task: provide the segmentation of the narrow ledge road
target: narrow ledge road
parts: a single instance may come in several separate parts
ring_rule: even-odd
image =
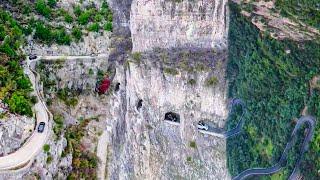
[[[31,60],[27,56],[26,63],[24,66],[24,72],[29,78],[32,84],[33,89],[38,101],[34,106],[34,110],[37,124],[35,129],[33,133],[23,146],[16,151],[6,156],[0,157],[0,173],[8,173],[19,170],[31,165],[36,155],[38,155],[42,150],[44,145],[47,141],[51,130],[52,129],[51,124],[53,116],[48,109],[41,95],[41,91],[39,88],[40,75],[33,69],[37,61],[44,60],[51,60],[53,61],[63,59],[67,60],[84,59],[105,58],[109,56],[106,54],[100,54],[95,56],[39,56],[35,59]],[[39,133],[37,130],[37,125],[41,122],[45,122],[45,127],[43,132]]]

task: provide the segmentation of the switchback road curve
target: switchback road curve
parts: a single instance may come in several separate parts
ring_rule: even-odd
[[[266,175],[275,173],[279,171],[286,166],[289,151],[293,146],[297,137],[298,130],[304,125],[307,125],[307,134],[305,135],[304,140],[300,148],[300,153],[296,162],[295,167],[288,180],[293,180],[297,178],[300,163],[302,159],[304,153],[308,150],[308,146],[313,136],[315,127],[315,118],[311,116],[302,116],[298,121],[296,125],[282,154],[279,161],[271,167],[267,168],[254,168],[248,169],[240,173],[236,176],[231,179],[236,180],[242,180],[253,176]],[[241,132],[244,122],[243,117],[246,111],[244,104],[240,99],[235,99],[231,102],[232,106],[231,113],[234,109],[233,107],[237,105],[241,105],[243,111],[240,120],[235,128],[222,134],[226,138],[237,135]]]

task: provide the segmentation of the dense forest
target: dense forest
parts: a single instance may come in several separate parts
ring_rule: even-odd
[[[112,31],[112,20],[113,16],[108,4],[104,1],[101,8],[97,9],[93,4],[86,7],[75,6],[71,14],[63,9],[57,6],[57,0],[39,0],[35,1],[11,0],[5,0],[2,5],[6,7],[0,7],[0,94],[0,100],[9,106],[9,110],[14,113],[25,115],[32,116],[32,106],[36,101],[36,97],[29,95],[32,90],[30,80],[24,75],[21,63],[25,58],[20,48],[24,45],[26,37],[34,32],[34,39],[39,42],[47,44],[55,43],[61,45],[68,45],[73,41],[80,41],[84,33],[91,31],[97,32],[102,28],[106,31]],[[62,26],[53,26],[49,23],[54,19],[58,22],[62,22],[73,26],[72,30],[68,30]],[[0,117],[4,117],[4,114],[0,114]],[[15,17],[11,16],[15,13]]]
[[[78,5],[74,6],[72,11],[67,11],[57,5],[57,0],[38,0],[34,1],[18,0],[5,0],[4,4],[6,4],[6,9],[15,15],[16,20],[23,25],[23,33],[26,35],[30,35],[34,30],[34,39],[39,42],[46,44],[50,44],[55,43],[61,45],[70,45],[71,42],[77,42],[81,40],[83,36],[89,31],[95,32],[99,32],[103,30],[108,31],[112,31],[112,23],[113,15],[106,1],[103,1],[101,8],[97,8],[94,3],[86,5]]]
[[[281,14],[292,19],[300,20],[301,21],[307,24],[315,27],[319,29],[320,29],[320,1],[318,0],[277,0],[275,6],[276,4],[276,8],[280,10]]]
[[[246,169],[256,167],[268,167],[278,161],[298,118],[304,113],[315,116],[319,121],[320,117],[320,83],[318,79],[312,86],[311,81],[320,75],[320,47],[319,40],[308,42],[293,42],[289,40],[278,41],[272,38],[266,33],[260,32],[250,21],[240,14],[241,9],[236,5],[231,2],[230,7],[231,12],[229,34],[229,57],[227,75],[229,82],[229,96],[243,99],[247,106],[248,112],[245,116],[245,124],[244,131],[239,135],[227,140],[228,167],[231,174],[233,176]],[[304,155],[301,169],[303,174],[306,179],[320,179],[320,124],[318,120],[315,133],[308,152]],[[293,148],[287,164],[287,168],[276,174],[263,177],[263,179],[284,179],[289,176],[293,168],[298,153],[297,148]],[[229,119],[228,129],[237,122],[236,118]],[[301,144],[301,140],[296,142],[297,147]],[[303,139],[303,129],[301,135]]]
[[[32,90],[30,80],[24,75],[23,70],[20,63],[24,58],[19,50],[20,47],[23,43],[23,33],[22,28],[10,15],[10,14],[0,8],[0,101],[4,102],[9,105],[10,111],[16,113],[24,115],[32,116],[32,112],[31,108],[33,103],[35,103],[36,99],[35,97],[30,97],[29,94]]]

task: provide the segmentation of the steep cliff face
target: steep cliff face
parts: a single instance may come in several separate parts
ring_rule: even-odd
[[[226,163],[225,150],[225,140],[199,133],[197,126],[198,120],[205,120],[217,127],[223,128],[227,114],[227,103],[225,73],[225,52],[227,37],[228,21],[226,1],[203,1],[199,2],[183,1],[179,3],[172,1],[155,1],[133,0],[131,7],[130,24],[133,52],[141,51],[145,53],[135,53],[124,65],[116,63],[116,73],[112,83],[120,83],[120,90],[112,94],[107,106],[110,115],[106,117],[107,127],[102,137],[108,140],[99,139],[98,154],[102,161],[99,172],[101,178],[114,179],[174,179],[178,178],[197,179],[229,179]],[[115,16],[118,25],[127,31],[127,13],[120,11],[121,18]],[[180,117],[180,123],[165,122],[165,115],[169,112],[177,113]],[[119,7],[119,2],[111,2],[114,11],[127,10]],[[122,60],[128,56],[116,54],[110,59]],[[129,38],[125,35],[116,33],[118,39]],[[215,80],[213,84],[208,85],[208,79]],[[214,54],[212,48],[222,53]],[[192,52],[186,49],[198,49]]]
[[[210,48],[221,49],[226,48],[227,35],[228,29],[228,15],[227,0],[213,0],[195,1],[185,0],[181,1],[169,0],[156,0],[152,1],[148,0],[133,0],[131,8],[130,24],[133,42],[133,51],[141,51],[150,50],[157,47],[162,48],[178,47],[195,48]]]
[[[224,80],[224,59],[217,60],[215,64],[217,68],[191,73],[181,69],[177,69],[178,74],[174,75],[165,73],[166,64],[161,62],[160,56],[142,57],[140,64],[133,63],[129,63],[126,68],[118,67],[114,81],[121,83],[121,88],[119,92],[115,94],[118,98],[117,103],[110,103],[110,108],[113,113],[112,118],[107,120],[110,124],[111,129],[109,147],[108,145],[107,177],[113,179],[172,179],[176,178],[199,179],[228,179],[228,174],[226,166],[225,147],[225,140],[205,135],[199,133],[196,125],[199,120],[207,120],[213,123],[218,127],[223,127],[227,116],[226,103],[226,83]],[[164,121],[165,113],[172,112],[179,114],[180,118],[180,123],[172,123]],[[205,85],[208,77],[216,76],[219,81],[215,86],[209,87]],[[192,84],[188,83],[190,79],[194,79],[196,83]],[[142,107],[138,106],[140,100],[142,100]]]
[[[48,79],[57,81],[55,87],[60,88],[85,89],[85,93],[80,94],[76,107],[66,108],[58,98],[53,98],[52,111],[56,111],[63,115],[66,124],[71,124],[81,118],[98,117],[98,124],[94,127],[102,131],[96,132],[88,128],[86,134],[90,134],[96,138],[100,135],[98,141],[85,137],[81,140],[90,145],[90,149],[94,152],[97,144],[97,154],[100,159],[97,172],[100,179],[230,179],[226,165],[226,143],[224,139],[219,138],[200,133],[197,128],[197,124],[200,120],[204,120],[216,127],[223,128],[228,114],[227,109],[227,83],[225,79],[226,53],[228,22],[227,0],[182,1],[156,0],[152,1],[140,0],[110,0],[108,2],[113,12],[114,18],[114,34],[90,38],[81,45],[74,44],[70,47],[58,47],[52,51],[52,47],[28,49],[30,53],[36,50],[37,54],[52,54],[85,55],[93,53],[101,53],[109,55],[109,59],[83,60],[67,60],[60,63],[44,62],[52,65],[46,65]],[[46,155],[42,155],[37,164],[33,165],[33,172],[37,172],[43,177],[51,178],[56,175],[59,167],[64,174],[58,173],[60,178],[71,172],[70,166],[72,158],[70,154],[61,159],[59,154],[64,142],[60,142],[50,143],[53,149],[58,149],[54,155],[52,164],[46,166],[44,162]],[[111,87],[118,85],[119,89],[111,88],[107,95],[98,96],[93,90],[96,82],[97,70],[107,71],[111,66],[115,71]],[[172,112],[179,115],[179,123],[165,121],[165,114]],[[77,3],[77,0],[68,0],[63,5],[67,10],[68,4]],[[143,53],[130,53],[132,52],[143,51]],[[53,53],[49,52],[45,49],[50,49]]]

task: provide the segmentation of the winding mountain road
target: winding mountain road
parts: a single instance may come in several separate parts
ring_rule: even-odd
[[[49,133],[49,120],[51,115],[41,97],[38,84],[39,78],[30,67],[30,61],[28,57],[26,61],[27,62],[26,66],[24,70],[28,76],[32,84],[36,97],[37,95],[38,102],[35,104],[34,109],[36,118],[37,126],[41,121],[46,123],[43,133],[38,133],[36,128],[30,138],[25,142],[23,146],[13,153],[6,156],[0,157],[0,171],[8,171],[17,169],[21,168],[30,163],[31,160],[41,151],[43,146],[45,143]]]
[[[0,157],[0,172],[7,172],[25,167],[26,165],[30,165],[36,155],[41,151],[43,146],[46,142],[51,129],[50,122],[52,119],[52,115],[48,109],[41,95],[39,87],[40,75],[32,69],[37,61],[42,60],[52,60],[63,59],[67,60],[101,58],[109,56],[102,54],[97,56],[40,56],[33,60],[31,60],[27,57],[25,69],[25,72],[29,77],[38,100],[34,107],[37,124],[44,121],[46,125],[43,133],[38,133],[36,129],[24,145],[15,152],[6,156]],[[310,116],[303,116],[298,121],[284,150],[278,163],[268,168],[254,168],[246,170],[234,177],[233,180],[241,180],[256,175],[265,175],[274,173],[279,171],[286,165],[288,152],[293,146],[299,129],[305,124],[308,126],[308,131],[301,146],[300,151],[299,158],[296,163],[293,171],[289,179],[293,179],[296,177],[303,154],[307,151],[309,143],[311,140],[314,132],[315,124],[315,118]],[[228,131],[222,132],[214,132],[214,129],[210,129],[211,133],[212,133],[224,138],[228,138],[239,134],[242,130],[244,122],[244,117],[246,110],[244,103],[239,99],[235,99],[232,101],[231,112],[234,110],[234,106],[238,105],[242,106],[242,114],[236,127]]]
[[[95,56],[38,56],[35,60],[30,60],[28,56],[24,67],[24,71],[31,81],[34,92],[37,97],[38,101],[35,105],[34,108],[37,125],[41,122],[45,122],[46,125],[42,133],[38,133],[36,128],[30,138],[25,142],[23,146],[13,153],[2,157],[0,157],[0,173],[4,172],[4,173],[23,168],[28,165],[30,165],[36,155],[38,155],[41,151],[48,138],[49,134],[51,130],[51,121],[53,117],[46,105],[41,95],[39,87],[40,76],[34,69],[36,61],[45,60],[55,60],[62,59],[69,60],[80,59],[84,59],[103,58],[109,56],[106,54],[102,54]]]
[[[300,149],[300,153],[296,162],[295,167],[288,180],[293,180],[297,179],[299,168],[300,163],[302,159],[304,153],[308,150],[308,146],[313,136],[315,127],[315,118],[311,116],[302,116],[298,121],[295,127],[283,152],[279,161],[271,167],[267,168],[256,168],[248,169],[240,173],[236,176],[231,179],[236,180],[240,180],[248,178],[253,176],[273,174],[279,171],[286,166],[289,151],[293,146],[297,137],[298,130],[305,124],[308,126],[307,130],[308,130]],[[232,104],[231,109],[231,114],[234,109],[233,107],[237,105],[241,105],[243,111],[241,115],[240,120],[235,128],[225,132],[220,133],[221,137],[229,138],[238,134],[241,132],[244,122],[243,118],[246,112],[246,109],[243,102],[239,99],[235,99],[230,103]],[[218,134],[220,132],[213,132]]]

